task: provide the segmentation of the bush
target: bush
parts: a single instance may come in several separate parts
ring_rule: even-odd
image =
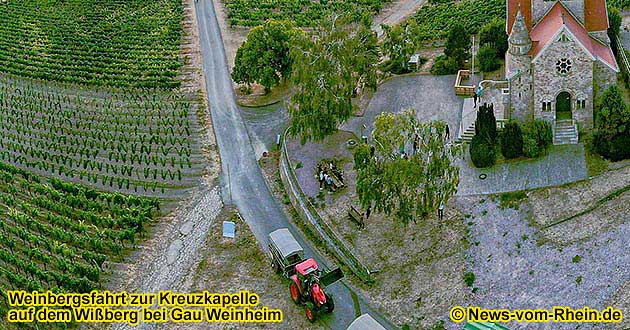
[[[480,136],[486,139],[489,144],[493,146],[496,145],[497,137],[498,135],[496,125],[496,119],[494,115],[493,104],[482,104],[479,108],[475,125],[475,134]]]
[[[552,142],[552,131],[551,124],[542,120],[533,120],[526,123],[522,131],[523,141],[523,153],[526,157],[535,158],[544,154]]]
[[[503,156],[507,159],[513,159],[518,157],[523,154],[523,138],[519,124],[516,122],[511,121],[506,124],[502,134],[501,143],[501,149]]]
[[[593,140],[593,145],[598,154],[614,161],[630,158],[630,146],[628,142],[630,141],[630,110],[623,100],[623,97],[619,89],[613,85],[603,94],[599,105],[595,112],[595,118],[596,128]]]
[[[475,135],[472,139],[469,150],[472,162],[476,167],[481,168],[490,167],[494,165],[496,161],[496,156],[495,149],[494,145],[488,143],[487,139],[479,135]]]
[[[459,69],[459,65],[455,59],[447,57],[446,55],[441,55],[437,57],[435,62],[430,70],[432,74],[437,75],[441,75],[456,74]]]
[[[472,272],[466,272],[463,277],[464,281],[468,287],[471,287],[474,283],[476,278],[474,273]]]
[[[497,55],[497,50],[491,44],[487,44],[480,47],[478,54],[478,58],[480,67],[483,72],[489,72],[494,71],[500,68],[500,64],[499,59]]]

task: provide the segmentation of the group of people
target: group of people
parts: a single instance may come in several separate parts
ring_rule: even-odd
[[[326,164],[320,162],[317,166],[317,174],[319,185],[320,190],[323,190],[325,188],[332,192],[337,191],[331,175],[333,175],[339,180],[343,182],[343,175],[341,171],[337,168],[333,162]]]

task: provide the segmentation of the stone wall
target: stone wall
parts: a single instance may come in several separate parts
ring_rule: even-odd
[[[557,37],[540,56],[534,61],[534,94],[533,101],[535,118],[540,118],[552,122],[556,119],[556,97],[560,92],[565,91],[571,93],[571,107],[573,118],[579,123],[580,127],[591,127],[593,115],[593,60],[572,38],[565,42],[560,42]],[[571,61],[571,68],[567,74],[560,74],[557,69],[557,61],[565,57]],[[585,109],[577,109],[577,99],[586,101]],[[542,106],[543,102],[551,102],[551,111],[543,111]]]
[[[533,118],[532,105],[532,99],[533,91],[532,87],[531,66],[530,55],[525,55],[519,56],[511,54],[508,52],[506,56],[506,61],[509,65],[512,77],[510,99],[511,106],[509,110],[508,118],[523,121]],[[521,72],[520,76],[514,77],[517,72]]]
[[[600,100],[601,96],[609,86],[613,85],[617,83],[617,73],[605,64],[600,61],[596,61],[594,65],[594,94],[595,100]]]

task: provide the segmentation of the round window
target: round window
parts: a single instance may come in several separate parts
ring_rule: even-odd
[[[567,74],[571,70],[572,64],[570,59],[564,58],[560,58],[556,63],[556,67],[557,71],[561,74]]]

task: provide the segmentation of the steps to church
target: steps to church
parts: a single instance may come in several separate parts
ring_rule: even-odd
[[[553,142],[554,145],[572,144],[576,144],[579,142],[577,124],[572,120],[557,120],[554,127]]]

